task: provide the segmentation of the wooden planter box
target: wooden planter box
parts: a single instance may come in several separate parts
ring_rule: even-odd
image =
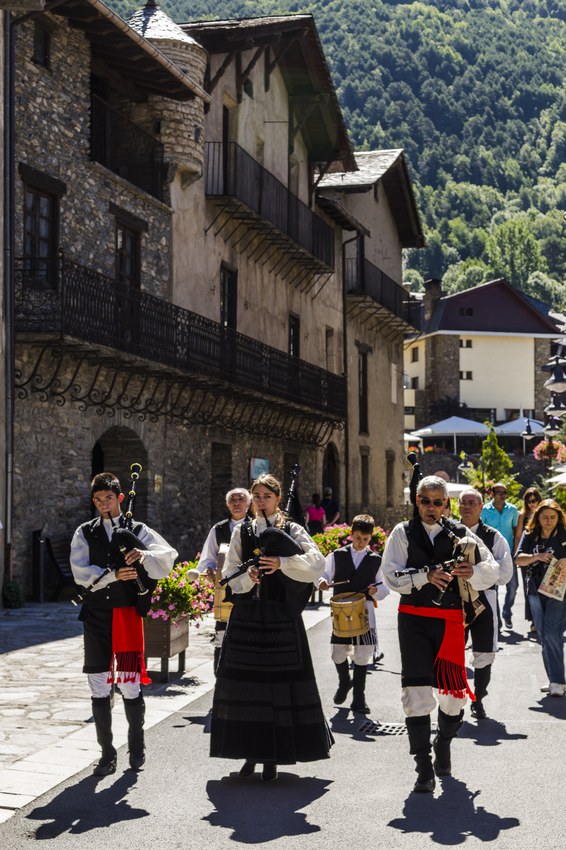
[[[161,669],[158,681],[167,682],[169,677],[169,659],[177,655],[179,656],[178,673],[182,674],[185,670],[185,651],[188,646],[189,638],[189,622],[186,618],[175,623],[159,619],[145,618],[144,623],[145,651],[146,663],[148,658],[159,658],[161,662]]]

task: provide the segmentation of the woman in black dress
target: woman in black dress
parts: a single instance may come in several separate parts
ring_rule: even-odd
[[[261,475],[251,487],[254,519],[243,523],[234,530],[223,570],[223,577],[232,575],[240,564],[253,557],[258,548],[260,535],[269,524],[282,530],[294,540],[300,553],[290,556],[262,555],[258,562],[231,581],[234,603],[221,653],[213,701],[211,731],[211,756],[246,760],[238,775],[247,776],[254,774],[256,763],[263,764],[262,779],[270,782],[277,778],[277,765],[319,760],[328,757],[333,740],[323,713],[301,614],[310,597],[313,582],[324,572],[325,559],[301,525],[288,521],[280,508],[281,485],[272,475]]]

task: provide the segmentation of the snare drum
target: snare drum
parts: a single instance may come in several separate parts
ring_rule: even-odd
[[[369,630],[369,624],[365,596],[360,593],[342,593],[332,597],[330,601],[333,630],[335,637],[350,638],[362,635]]]
[[[216,621],[227,622],[229,618],[233,605],[231,602],[227,602],[225,598],[226,594],[226,586],[221,586],[217,585],[215,588],[214,599],[214,608],[213,606],[214,617]]]

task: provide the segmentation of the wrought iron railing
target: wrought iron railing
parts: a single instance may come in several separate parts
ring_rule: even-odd
[[[386,308],[394,315],[402,319],[416,329],[421,329],[421,302],[411,297],[407,290],[366,259],[362,261],[356,258],[345,259],[344,282],[346,294],[361,294],[368,295],[372,300]]]
[[[206,196],[211,197],[234,197],[263,219],[292,239],[314,257],[330,268],[334,268],[334,230],[299,199],[280,181],[262,166],[236,143],[207,142],[205,148]]]
[[[55,333],[124,352],[186,372],[229,382],[234,391],[244,388],[301,404],[339,418],[345,417],[346,403],[345,384],[343,378],[230,329],[225,329],[218,323],[150,294],[119,285],[111,278],[62,257],[59,264],[57,289],[46,289],[28,285],[24,261],[16,261],[16,331],[20,333]]]
[[[163,145],[153,137],[97,96],[92,94],[91,103],[91,158],[158,199],[163,201]]]

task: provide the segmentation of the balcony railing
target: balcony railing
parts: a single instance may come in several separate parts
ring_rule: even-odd
[[[421,329],[421,302],[411,298],[408,292],[403,287],[366,259],[361,262],[356,258],[346,258],[345,263],[345,288],[346,294],[367,295],[376,303],[386,308],[392,314],[414,328]]]
[[[334,230],[291,192],[288,188],[236,143],[209,142],[205,144],[206,192],[207,197],[233,197],[298,244],[310,254],[330,268],[334,267]]]
[[[58,284],[56,288],[39,287],[27,279],[25,261],[18,261],[16,273],[16,332],[30,334],[56,334],[111,348],[185,372],[228,382],[232,390],[247,389],[301,404],[339,418],[345,417],[346,403],[345,384],[343,378],[230,329],[225,329],[218,323],[155,296],[118,285],[113,279],[63,258],[58,267]]]
[[[163,201],[163,145],[96,95],[93,95],[91,101],[91,158],[117,174],[158,199]]]

